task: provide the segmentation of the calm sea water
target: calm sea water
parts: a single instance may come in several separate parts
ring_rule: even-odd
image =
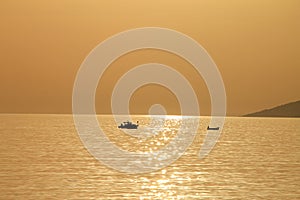
[[[206,133],[205,127],[209,124],[210,117],[201,117],[199,130],[193,144],[188,148],[185,154],[173,164],[155,172],[135,175],[125,174],[109,168],[102,164],[89,154],[81,142],[74,126],[72,115],[7,115],[1,114],[0,122],[0,199],[7,199],[300,199],[300,119],[282,118],[249,118],[227,117],[221,137],[213,150],[206,159],[199,160],[197,155]],[[173,117],[168,118],[168,123],[164,123],[165,129],[159,131],[155,130],[156,123],[162,122],[159,118],[151,124],[148,116],[133,116],[134,120],[139,120],[142,128],[147,129],[146,138],[142,140],[124,133],[116,128],[116,124],[111,116],[98,116],[111,141],[125,150],[134,151],[143,151],[156,150],[170,141],[176,132],[180,119]]]

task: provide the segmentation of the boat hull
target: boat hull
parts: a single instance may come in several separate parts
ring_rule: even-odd
[[[132,125],[130,126],[118,126],[118,128],[123,129],[137,129],[138,127],[138,125]]]
[[[207,127],[207,130],[219,130],[219,127]]]

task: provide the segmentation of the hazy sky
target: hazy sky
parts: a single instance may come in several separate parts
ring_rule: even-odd
[[[134,28],[151,26],[168,28],[176,30],[192,37],[204,47],[215,61],[221,73],[226,87],[228,115],[239,115],[300,99],[299,87],[300,83],[300,0],[229,0],[225,1],[209,0],[204,1],[200,0],[163,0],[142,1],[138,0],[119,1],[113,0],[46,0],[42,1],[30,0],[23,1],[17,0],[1,0],[0,7],[0,113],[16,112],[45,113],[71,113],[72,93],[73,85],[77,71],[85,57],[95,46],[108,37],[125,30]],[[114,62],[100,83],[97,94],[97,111],[109,112],[110,96],[113,86],[120,76],[135,65],[150,62],[158,62],[166,64],[175,68],[185,75],[191,81],[199,99],[202,114],[208,115],[210,104],[209,95],[203,80],[195,75],[188,63],[174,55],[156,50],[133,52],[120,58]],[[168,112],[173,113],[178,111],[178,103],[170,91],[154,85],[150,85],[139,89],[132,98],[131,111],[141,113],[146,111],[152,103],[161,103],[165,105]]]

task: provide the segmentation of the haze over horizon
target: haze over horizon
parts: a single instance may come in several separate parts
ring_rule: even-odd
[[[206,49],[217,65],[223,78],[227,95],[227,115],[241,115],[292,102],[300,99],[299,86],[300,62],[299,58],[300,46],[300,1],[295,0],[279,1],[266,0],[262,2],[258,0],[242,2],[237,0],[223,2],[217,1],[181,1],[167,0],[163,2],[156,0],[150,2],[129,1],[124,4],[115,0],[102,2],[94,1],[65,0],[39,1],[30,0],[26,1],[6,0],[1,2],[0,11],[1,30],[0,35],[1,44],[0,49],[0,113],[72,113],[72,97],[73,85],[78,69],[85,58],[94,47],[109,37],[126,30],[143,27],[160,27],[172,29],[183,33],[194,39]],[[130,69],[140,64],[152,62],[162,63],[171,66],[185,76],[191,83],[199,100],[201,115],[210,115],[210,98],[205,84],[199,75],[195,74],[192,66],[179,56],[163,51],[149,49],[131,52],[117,59],[106,72],[99,84],[96,97],[98,113],[110,113],[110,98],[112,90],[117,80]],[[165,88],[155,85],[147,85],[135,91],[130,106],[130,111],[138,114],[147,112],[151,105],[158,103],[163,104],[169,114],[175,114],[179,112],[179,106],[174,94]]]

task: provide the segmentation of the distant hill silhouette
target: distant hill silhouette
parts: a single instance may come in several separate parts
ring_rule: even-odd
[[[278,106],[270,109],[266,109],[261,111],[245,115],[243,116],[248,117],[300,117],[300,101],[295,101],[297,102],[294,102]]]

